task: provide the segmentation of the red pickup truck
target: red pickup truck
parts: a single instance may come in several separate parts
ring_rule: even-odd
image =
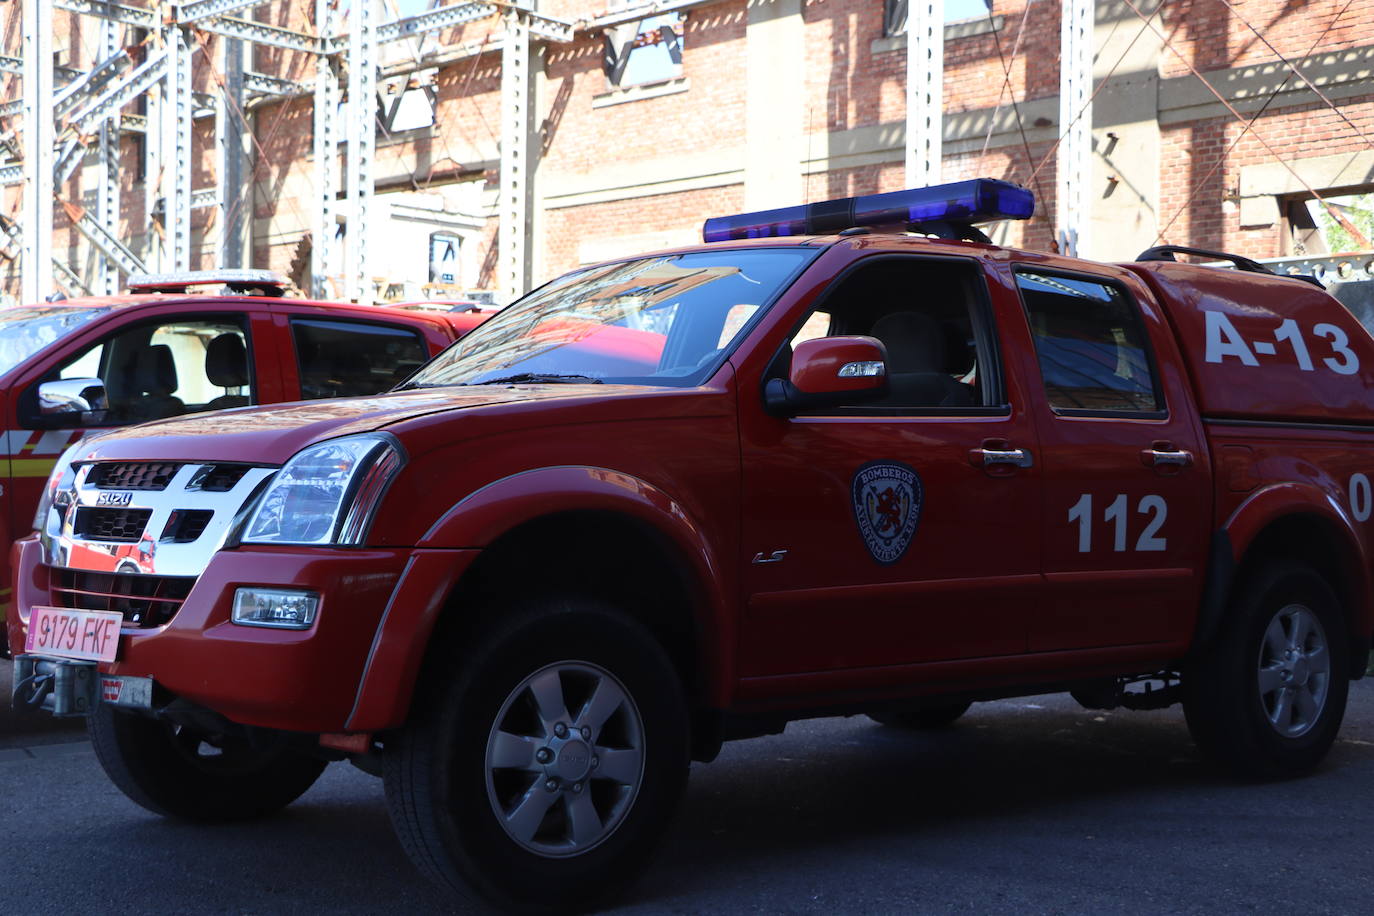
[[[1371,577],[1374,339],[1322,288],[1225,254],[1236,270],[1178,262],[1171,248],[1117,266],[992,246],[972,224],[1032,213],[1030,193],[999,181],[978,181],[708,221],[703,245],[591,266],[553,281],[485,322],[391,394],[161,422],[92,439],[70,451],[51,477],[35,533],[15,545],[16,696],[60,714],[87,714],[97,755],[115,784],[138,804],[169,816],[210,821],[268,814],[304,793],[332,758],[381,774],[397,834],[421,870],[445,886],[525,909],[586,908],[614,893],[640,870],[684,789],[690,759],[711,760],[724,740],[779,731],[792,718],[863,713],[903,728],[951,724],[975,701],[1068,690],[1088,707],[1160,708],[1180,701],[1200,749],[1242,775],[1283,776],[1311,769],[1331,746],[1374,636]],[[90,567],[81,554],[150,534],[149,559],[138,575]]]
[[[0,656],[6,655],[3,623],[10,600],[9,543],[30,530],[42,488],[58,458],[69,445],[94,430],[210,410],[303,399],[371,394],[387,390],[485,317],[481,312],[441,315],[281,298],[284,280],[267,270],[230,270],[130,278],[131,295],[82,299],[0,310],[0,542],[7,548],[0,560]],[[148,543],[88,548],[81,562],[112,570],[140,572]],[[188,295],[191,287],[208,284],[224,287],[222,295]]]

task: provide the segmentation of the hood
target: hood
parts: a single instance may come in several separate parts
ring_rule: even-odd
[[[528,401],[578,397],[624,391],[625,385],[544,385],[451,387],[440,389],[396,392],[367,397],[336,399],[233,409],[147,423],[101,435],[83,460],[154,460],[243,462],[259,464],[282,464],[303,447],[325,439],[382,429],[392,424],[440,412]]]

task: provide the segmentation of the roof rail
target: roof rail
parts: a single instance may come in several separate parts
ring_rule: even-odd
[[[259,269],[218,269],[199,271],[189,271],[161,274],[131,274],[127,286],[133,292],[186,293],[191,286],[204,285],[222,285],[233,293],[271,297],[281,297],[285,293],[288,283],[286,279],[274,271]]]
[[[1176,253],[1188,254],[1208,258],[1212,260],[1230,262],[1237,270],[1265,274],[1308,282],[1322,289],[1326,288],[1324,284],[1314,276],[1299,274],[1278,274],[1259,262],[1234,254],[1184,246],[1167,245],[1149,248],[1136,258],[1137,262],[1165,261],[1177,262]]]

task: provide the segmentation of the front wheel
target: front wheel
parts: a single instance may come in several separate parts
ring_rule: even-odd
[[[1185,715],[1190,732],[1201,749],[1239,775],[1250,777],[1295,776],[1315,766],[1326,754],[1340,729],[1348,694],[1348,640],[1338,601],[1323,578],[1310,568],[1296,563],[1279,563],[1268,568],[1241,589],[1216,644],[1187,668],[1183,684]]]
[[[529,910],[575,910],[601,902],[621,890],[644,867],[686,785],[689,740],[686,701],[672,662],[657,641],[633,621],[599,604],[558,602],[535,609],[464,650],[440,651],[420,687],[414,721],[388,745],[383,767],[387,800],[401,843],[418,867],[437,883],[461,895],[473,888],[500,906]]]
[[[326,765],[325,761],[299,753],[286,745],[284,738],[265,738],[256,742],[245,737],[212,735],[100,704],[88,721],[88,729],[98,760],[115,785],[134,802],[155,813],[180,819],[208,822],[244,820],[272,814],[291,803],[313,785]]]

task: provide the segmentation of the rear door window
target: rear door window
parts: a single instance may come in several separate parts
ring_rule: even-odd
[[[409,376],[428,360],[428,352],[421,336],[413,330],[390,325],[350,321],[315,319],[294,319],[291,323],[298,365],[302,399],[311,399],[371,395],[389,390]]]
[[[1017,270],[1017,283],[1034,339],[1044,387],[1051,407],[1058,413],[1161,413],[1164,407],[1145,331],[1136,305],[1123,290],[1109,282],[1076,276]]]

